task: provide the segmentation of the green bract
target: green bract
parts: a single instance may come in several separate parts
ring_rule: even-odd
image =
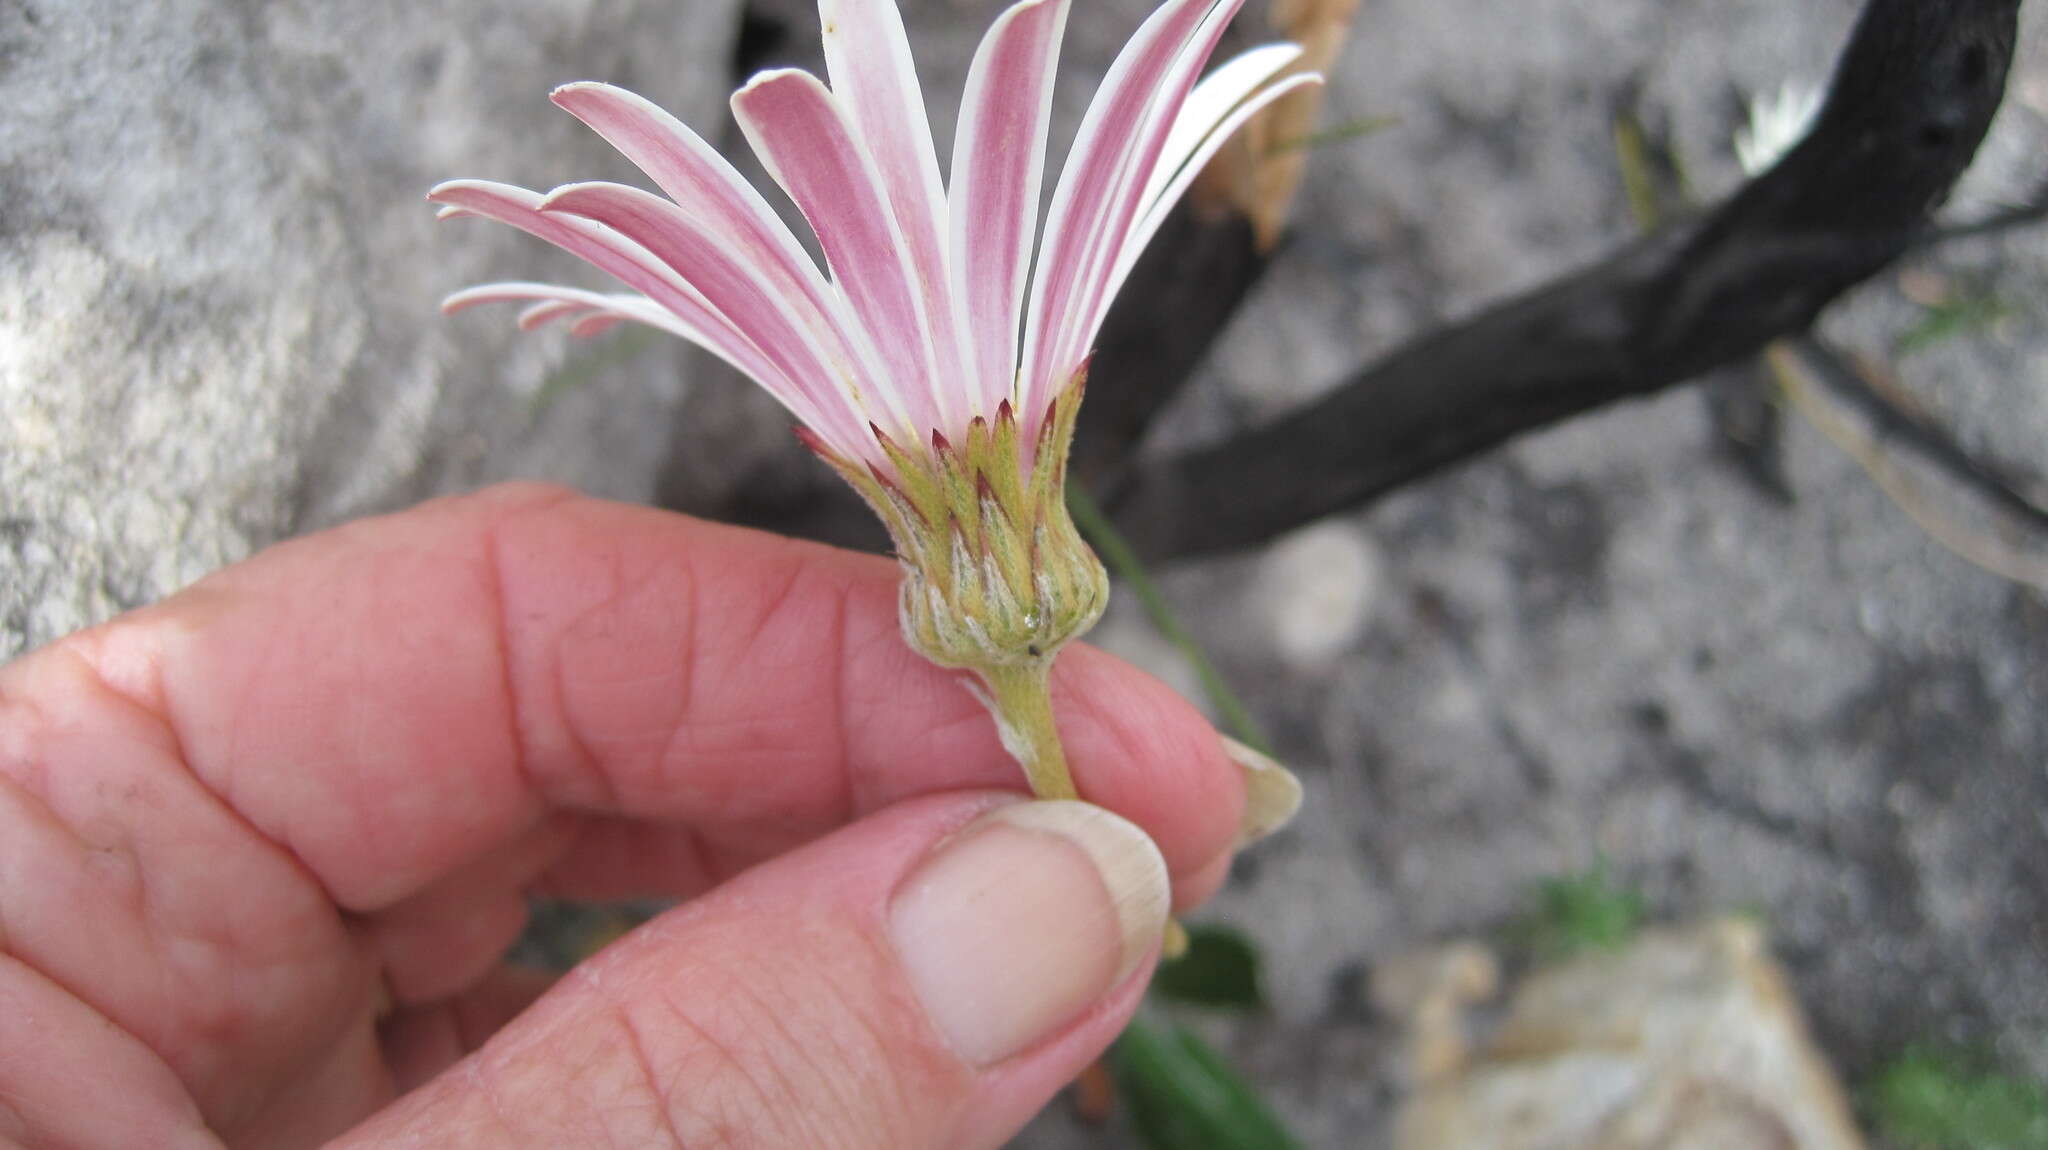
[[[805,441],[862,495],[888,526],[904,571],[899,603],[903,633],[913,648],[937,665],[974,672],[1007,748],[1023,762],[1040,797],[1074,797],[1051,721],[1045,678],[1060,647],[1093,627],[1109,601],[1108,573],[1073,525],[1064,498],[1066,462],[1085,382],[1085,368],[1048,407],[1029,456],[1012,407],[1004,402],[993,420],[974,418],[964,444],[955,445],[935,432],[928,448],[908,449],[875,430],[894,472],[839,456],[814,435]]]

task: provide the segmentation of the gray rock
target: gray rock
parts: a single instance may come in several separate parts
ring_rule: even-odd
[[[509,230],[475,222],[435,226],[423,193],[443,178],[484,175],[539,186],[627,172],[604,144],[546,101],[555,83],[595,77],[630,85],[699,124],[721,124],[736,0],[405,4],[391,0],[344,4],[26,0],[0,9],[0,296],[0,657],[164,594],[276,537],[499,477],[525,475],[573,482],[610,495],[646,498],[667,446],[689,354],[663,343],[535,415],[534,394],[569,356],[562,335],[518,336],[506,312],[441,319],[439,296],[483,278],[600,277]]]

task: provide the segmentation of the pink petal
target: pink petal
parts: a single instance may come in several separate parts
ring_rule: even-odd
[[[956,381],[939,377],[931,356],[928,322],[903,237],[886,202],[882,180],[833,97],[814,76],[794,69],[759,74],[731,98],[738,121],[765,166],[805,215],[819,239],[836,282],[882,356],[887,371],[879,389],[911,441],[922,441],[931,429],[950,428],[961,414]]]
[[[965,321],[951,290],[947,266],[948,206],[940,180],[934,140],[903,22],[895,0],[820,0],[822,39],[832,93],[881,177],[884,197],[900,230],[917,292],[922,302],[938,381],[960,381],[964,374],[963,332]]]
[[[1299,59],[1304,49],[1295,43],[1274,43],[1247,51],[1222,64],[1197,84],[1175,118],[1142,197],[1141,212],[1149,210],[1169,180],[1173,178],[1210,136],[1216,126],[1237,106],[1279,72]]]
[[[439,304],[443,315],[453,315],[480,305],[508,302],[538,302],[536,306],[560,305],[576,310],[604,306],[606,293],[535,282],[511,281],[476,285],[450,294]]]
[[[518,325],[524,330],[532,330],[557,318],[599,312],[660,328],[695,343],[706,344],[708,339],[649,298],[637,294],[605,293],[551,284],[515,281],[478,285],[449,295],[440,306],[444,314],[453,314],[479,305],[506,302],[532,302],[519,314]]]
[[[982,41],[967,75],[952,157],[951,194],[952,264],[965,310],[973,379],[979,388],[978,414],[991,413],[1004,399],[1014,399],[1020,320],[1038,214],[1052,96],[1061,39],[1069,10],[1069,0],[1026,0],[1004,11]]]
[[[692,287],[781,370],[817,411],[843,410],[832,426],[817,428],[828,435],[867,421],[845,384],[856,377],[856,366],[833,352],[830,332],[813,312],[779,291],[773,274],[748,260],[729,240],[670,201],[646,191],[620,184],[596,182],[567,185],[550,193],[539,207],[545,217],[580,217],[611,229],[642,247]]]
[[[1092,317],[1090,331],[1098,331],[1116,295],[1152,237],[1156,234],[1176,203],[1214,155],[1244,124],[1274,101],[1298,89],[1323,82],[1321,74],[1305,73],[1287,78],[1264,89],[1234,109],[1200,141],[1199,145],[1156,191],[1137,222],[1123,238],[1121,250]]]
[[[591,338],[609,331],[625,318],[609,313],[591,313],[572,322],[569,330],[573,338]]]
[[[689,337],[758,382],[799,418],[836,443],[864,443],[865,431],[842,405],[820,409],[786,372],[704,296],[643,247],[594,223],[566,215],[540,212],[541,196],[526,189],[486,181],[458,180],[440,184],[428,196],[432,201],[516,227],[584,259],[641,292],[672,314]],[[475,289],[475,296],[459,293],[443,305],[459,307],[483,300],[488,289]]]
[[[560,301],[550,301],[535,304],[521,311],[517,317],[517,326],[523,331],[533,331],[562,316],[582,313],[588,310],[585,305]]]
[[[1029,308],[1024,369],[1019,379],[1022,412],[1030,432],[1051,395],[1067,381],[1055,377],[1071,370],[1091,333],[1083,333],[1085,312],[1092,310],[1091,279],[1107,272],[1102,253],[1113,241],[1111,235],[1127,170],[1147,143],[1148,116],[1158,95],[1176,81],[1178,65],[1200,32],[1226,24],[1243,0],[1170,0],[1145,21],[1116,59],[1086,113],[1055,192]]]
[[[1071,326],[1061,353],[1065,359],[1085,356],[1109,303],[1108,287],[1130,231],[1138,225],[1147,187],[1164,154],[1164,147],[1190,96],[1196,78],[1243,0],[1226,0],[1211,10],[1178,56],[1149,102],[1142,127],[1125,152],[1118,177],[1113,205],[1091,251],[1077,310],[1068,317]]]
[[[695,290],[643,248],[595,224],[569,217],[543,215],[539,209],[544,197],[524,188],[478,180],[451,180],[433,188],[428,199],[458,210],[461,215],[491,219],[525,231],[589,262],[659,302],[687,325],[745,341]],[[478,303],[504,299],[569,298],[570,290],[545,285],[495,284],[458,292],[444,301],[443,310],[452,311]],[[768,372],[779,380],[779,371]]]
[[[820,340],[835,357],[854,361],[863,376],[879,371],[881,363],[812,260],[760,193],[709,143],[659,106],[629,91],[601,83],[583,82],[558,87],[550,99],[602,136],[644,172],[698,225],[720,237],[747,263],[761,271],[773,287],[803,313],[804,326],[820,333]]]

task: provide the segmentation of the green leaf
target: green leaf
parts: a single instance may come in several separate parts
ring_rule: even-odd
[[[1122,1097],[1144,1142],[1155,1150],[1299,1150],[1300,1145],[1252,1089],[1206,1043],[1185,1028],[1162,1030],[1141,1019],[1133,1021],[1113,1048],[1112,1063]]]
[[[1207,1007],[1254,1010],[1265,1006],[1259,953],[1251,939],[1239,931],[1223,926],[1198,924],[1187,927],[1190,945],[1182,957],[1161,964],[1154,979],[1153,990],[1168,1001]]]
[[[1868,1091],[1870,1107],[1883,1134],[1894,1143],[1915,1150],[2048,1150],[2048,1091],[2036,1084],[1981,1070],[1965,1057],[1918,1048],[1906,1052],[1882,1068]]]

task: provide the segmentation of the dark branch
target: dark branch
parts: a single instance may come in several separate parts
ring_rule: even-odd
[[[1929,231],[1929,217],[1974,157],[2002,97],[2014,46],[2018,0],[1869,0],[1839,66],[1817,129],[1778,166],[1705,216],[1672,225],[1581,272],[1405,346],[1302,411],[1213,448],[1140,466],[1107,494],[1113,513],[1135,545],[1150,557],[1212,553],[1251,545],[1325,514],[1357,505],[1531,429],[1614,401],[1655,391],[1754,353],[1779,336],[1803,330],[1841,293],[1889,265]]]

